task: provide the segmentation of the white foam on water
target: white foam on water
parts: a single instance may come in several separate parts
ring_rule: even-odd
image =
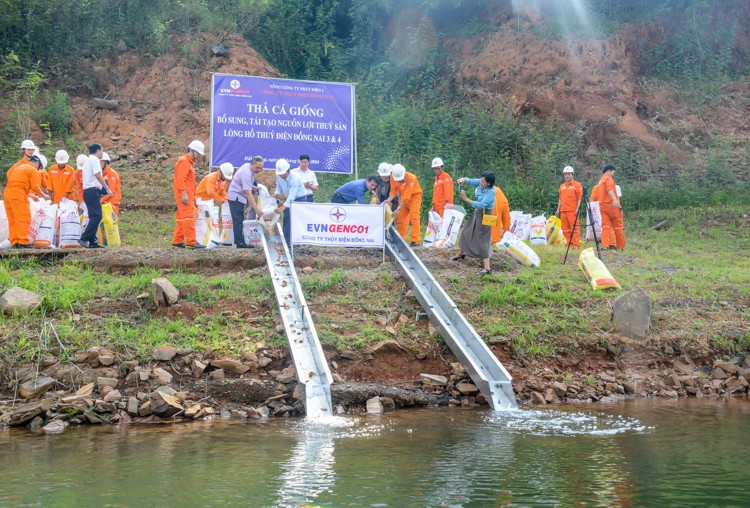
[[[643,433],[651,432],[655,428],[644,425],[637,419],[623,416],[578,411],[568,412],[557,410],[534,410],[520,409],[518,410],[491,413],[487,417],[487,423],[503,429],[535,435],[564,436],[578,436],[582,435],[603,436],[628,432]]]

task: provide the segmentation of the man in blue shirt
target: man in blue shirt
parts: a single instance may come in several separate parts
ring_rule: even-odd
[[[291,243],[291,202],[307,202],[306,190],[299,176],[289,171],[290,165],[286,159],[279,159],[276,163],[276,188],[274,196],[277,199],[284,198],[283,202],[279,207],[275,209],[275,213],[280,214],[284,213],[282,230],[288,247]]]
[[[371,175],[364,179],[360,179],[349,182],[338,188],[334,193],[331,199],[331,203],[345,204],[349,204],[355,201],[360,204],[365,204],[364,196],[367,194],[371,195],[377,187],[379,177],[375,175]]]

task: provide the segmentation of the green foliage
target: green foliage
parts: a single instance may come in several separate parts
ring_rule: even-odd
[[[52,92],[45,89],[42,106],[37,112],[35,119],[40,126],[45,126],[48,133],[56,137],[63,139],[68,138],[71,122],[71,113],[68,94],[61,92]]]

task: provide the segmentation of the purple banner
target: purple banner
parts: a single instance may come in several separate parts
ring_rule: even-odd
[[[212,74],[211,166],[216,167],[225,162],[230,162],[237,168],[258,154],[266,158],[266,168],[273,168],[277,159],[286,158],[293,167],[297,167],[299,154],[310,155],[310,169],[314,171],[351,174],[354,169],[354,89],[352,84],[317,82],[221,74]]]

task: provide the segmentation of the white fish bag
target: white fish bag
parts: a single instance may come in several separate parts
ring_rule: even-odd
[[[42,200],[34,201],[29,198],[30,214],[31,218],[31,222],[28,235],[29,243],[33,244],[36,238],[36,237],[40,223],[36,223],[36,216],[39,211],[52,203],[48,200]],[[41,216],[40,219],[41,222]]]
[[[500,242],[496,244],[499,250],[509,256],[522,265],[536,268],[540,266],[541,261],[538,255],[534,252],[532,248],[518,238],[511,232],[506,232],[503,236]]]
[[[546,232],[546,219],[544,215],[540,215],[531,219],[530,230],[530,234],[529,238],[532,245],[547,245]]]
[[[234,243],[233,223],[232,220],[228,202],[221,203],[221,245],[231,247]]]
[[[78,213],[78,208],[76,202],[63,198],[61,201],[58,216],[58,235],[60,248],[77,248],[82,231],[80,219]]]
[[[520,211],[511,211],[511,226],[510,230],[515,236],[521,240],[527,240],[530,238],[531,220],[531,214],[525,214]]]
[[[212,248],[220,246],[222,241],[221,238],[221,226],[220,209],[216,204],[210,207],[210,230],[209,241],[205,248]]]
[[[461,206],[455,206],[452,208],[446,208],[444,212],[443,221],[438,236],[439,239],[434,243],[434,247],[439,248],[451,248],[456,244],[461,226],[466,214],[466,210]]]
[[[262,218],[269,229],[273,230],[274,227],[280,216],[274,211],[278,206],[278,201],[271,196],[266,186],[258,183],[259,195],[258,197],[259,201],[258,205],[263,213]]]
[[[213,200],[203,200],[199,198],[196,200],[197,208],[195,223],[196,231],[196,238],[199,243],[205,246],[209,245],[211,234],[211,210],[213,207]]]
[[[79,217],[82,233],[86,228],[89,221],[89,217],[87,207],[83,201],[79,205],[79,211],[80,215]]]
[[[596,233],[597,240],[601,240],[602,228],[602,218],[599,203],[598,201],[594,201],[589,203],[590,208],[594,223],[594,230]],[[586,240],[588,241],[594,239],[591,223],[591,218],[589,217],[587,212],[587,217]]]
[[[423,242],[423,247],[432,247],[434,242],[439,239],[439,234],[443,219],[438,213],[434,211],[429,211],[429,219],[426,231]]]
[[[248,245],[253,245],[257,247],[262,244],[260,227],[257,220],[243,220],[243,235],[244,243]]]
[[[3,200],[0,200],[0,243],[9,240],[9,225],[6,211],[5,209]]]
[[[52,205],[50,204],[37,210],[32,221],[29,234],[30,240],[35,248],[55,248],[56,223],[57,219],[58,205]],[[34,239],[31,241],[32,229],[34,232]]]

